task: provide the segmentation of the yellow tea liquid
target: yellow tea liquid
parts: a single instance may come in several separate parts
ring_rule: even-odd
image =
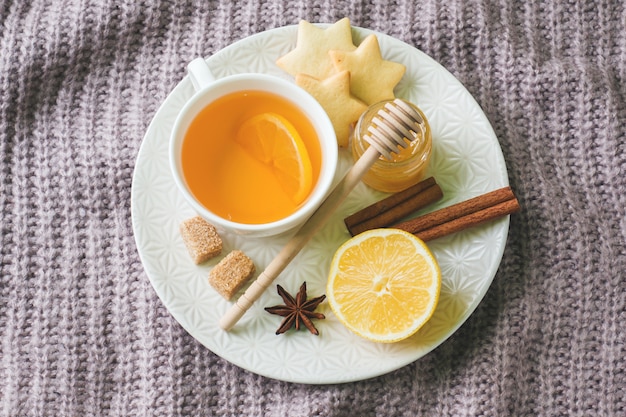
[[[267,92],[254,90],[235,92],[220,98],[203,109],[192,122],[186,134],[182,148],[182,166],[185,179],[191,191],[201,204],[219,216],[236,222],[248,224],[257,224],[276,221],[287,216],[296,211],[298,207],[286,193],[276,178],[270,167],[255,159],[235,141],[239,129],[245,121],[259,114],[269,112],[277,113],[287,119],[297,130],[308,151],[313,170],[313,181],[314,187],[319,177],[321,162],[321,148],[313,125],[297,107],[282,97]]]

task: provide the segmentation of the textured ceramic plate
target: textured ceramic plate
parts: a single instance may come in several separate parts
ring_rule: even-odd
[[[148,276],[159,297],[178,322],[194,337],[209,349],[232,363],[255,373],[281,380],[305,383],[337,383],[364,379],[387,373],[419,359],[443,342],[469,317],[488,289],[499,265],[507,238],[509,217],[434,241],[430,245],[441,267],[443,278],[440,302],[431,320],[413,337],[395,344],[376,344],[354,336],[339,323],[325,302],[317,310],[326,314],[327,319],[315,321],[321,334],[317,338],[305,331],[274,335],[281,318],[264,312],[264,307],[282,303],[274,288],[266,292],[229,333],[218,328],[218,320],[231,305],[212,290],[207,281],[207,274],[220,258],[199,267],[192,263],[178,232],[179,223],[195,214],[175,187],[168,164],[168,139],[175,119],[184,102],[192,96],[193,89],[188,78],[184,78],[171,93],[156,114],[148,129],[139,152],[132,185],[132,222],[138,250]],[[428,117],[433,130],[434,151],[429,174],[434,176],[443,189],[445,198],[427,210],[432,210],[508,185],[508,176],[499,144],[490,124],[473,98],[451,74],[422,52],[396,39],[377,33],[384,58],[403,63],[407,68],[406,74],[397,87],[396,94],[419,105]],[[335,215],[276,280],[294,294],[302,282],[307,281],[309,297],[325,293],[326,274],[334,252],[349,236],[343,224],[344,217],[384,196],[361,184],[351,194]],[[275,59],[295,47],[297,26],[290,26],[264,32],[242,40],[218,52],[207,60],[216,77],[245,72],[261,72],[291,78],[274,65]],[[261,272],[286,242],[288,237],[253,239],[224,234],[224,254],[235,248],[247,252]],[[351,160],[346,152],[340,155],[340,175],[350,167]],[[357,44],[372,31],[355,28],[352,33]]]

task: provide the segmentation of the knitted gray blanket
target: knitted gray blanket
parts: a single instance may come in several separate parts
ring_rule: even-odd
[[[114,0],[0,0],[0,416],[20,416],[261,415],[274,416],[626,416],[626,6],[623,1],[403,0],[394,1],[244,0],[238,1]],[[185,64],[197,56],[209,56],[236,41],[259,32],[307,20],[313,22],[335,22],[346,15],[354,25],[388,34],[427,53],[461,81],[481,106],[500,142],[511,184],[523,209],[512,217],[503,258],[492,285],[474,313],[449,339],[421,359],[381,376],[343,384],[313,385],[277,381],[235,366],[203,346],[184,330],[157,296],[137,252],[131,219],[131,185],[138,152],[148,125],[167,96],[185,75]]]

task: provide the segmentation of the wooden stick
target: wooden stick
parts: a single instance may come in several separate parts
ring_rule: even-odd
[[[443,195],[442,191],[432,176],[422,181],[405,190],[392,195],[369,206],[359,211],[344,219],[345,224],[352,236],[354,236],[366,230],[388,226],[396,222],[406,216],[440,199]]]
[[[231,307],[219,321],[219,326],[225,330],[230,330],[275,279],[293,259],[321,226],[326,222],[349,193],[360,181],[362,177],[375,162],[379,158],[380,154],[376,148],[371,145],[337,185],[322,204],[287,243],[286,245],[242,295]]]
[[[411,220],[393,225],[392,227],[404,230],[414,234],[426,241],[434,239],[505,215],[514,213],[519,210],[519,204],[510,187],[505,187],[424,215]]]

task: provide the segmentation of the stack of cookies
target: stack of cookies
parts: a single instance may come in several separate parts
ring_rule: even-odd
[[[368,106],[381,101],[395,98],[393,90],[406,71],[404,65],[383,59],[381,54],[377,37],[373,34],[366,37],[357,48],[353,42],[349,18],[344,18],[324,30],[306,21],[301,21],[298,27],[297,43],[295,48],[277,60],[278,66],[295,77],[296,83],[314,96],[326,111],[334,127],[339,147],[347,147],[352,127]]]

